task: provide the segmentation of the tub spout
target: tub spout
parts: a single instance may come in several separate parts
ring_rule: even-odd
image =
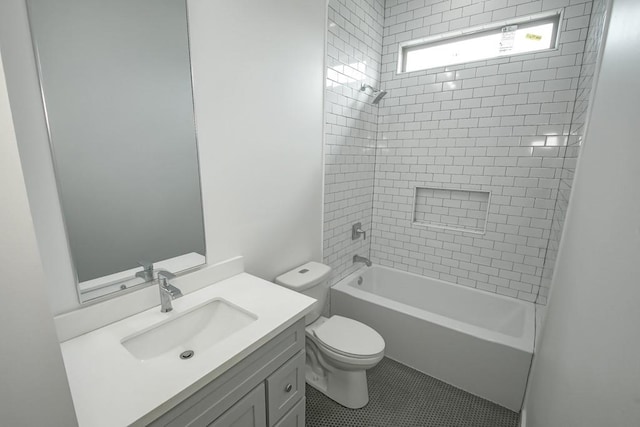
[[[372,264],[370,260],[369,259],[358,255],[354,255],[353,258],[353,262],[354,264],[358,262],[364,262],[367,267],[371,267]]]

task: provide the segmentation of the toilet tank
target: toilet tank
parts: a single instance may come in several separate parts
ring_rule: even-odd
[[[275,279],[275,283],[295,291],[306,295],[316,299],[317,301],[313,306],[311,311],[305,318],[305,323],[308,325],[320,317],[328,296],[328,281],[331,271],[331,267],[317,262],[309,262],[279,276]]]

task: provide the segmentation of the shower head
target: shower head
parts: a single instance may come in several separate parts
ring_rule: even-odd
[[[375,95],[375,97],[373,101],[372,100],[372,104],[377,105],[380,101],[387,93],[387,91],[375,89],[375,88],[367,84],[362,83],[360,91],[364,92],[368,89],[369,89],[373,92],[371,96]]]
[[[379,91],[378,91],[376,96],[372,102],[372,104],[377,105],[380,101],[387,93],[387,91],[381,90]]]

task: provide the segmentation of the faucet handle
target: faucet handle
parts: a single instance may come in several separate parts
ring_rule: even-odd
[[[136,263],[140,266],[143,267],[144,271],[148,271],[153,270],[153,263],[143,260],[141,260]]]
[[[159,280],[165,280],[163,281],[175,279],[177,276],[174,274],[168,271],[163,269],[159,269],[158,271],[157,269],[157,276]]]
[[[358,233],[363,234],[363,240],[366,240],[366,231],[362,230],[363,229],[359,229],[355,231]]]
[[[153,280],[153,263],[146,261],[142,260],[137,262],[142,268],[143,266],[143,270],[136,273],[135,276],[143,279],[147,281],[149,281]]]
[[[362,230],[362,227],[360,222],[359,222],[352,225],[352,240],[355,240],[359,238],[360,234],[364,235],[363,236],[363,240],[366,240],[366,231]]]

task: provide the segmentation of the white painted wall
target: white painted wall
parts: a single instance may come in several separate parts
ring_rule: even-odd
[[[268,280],[309,260],[322,261],[322,175],[323,78],[326,11],[326,1],[279,0],[266,2],[247,0],[216,2],[205,0],[190,0],[189,8],[195,107],[201,165],[208,261],[212,263],[242,254],[248,272]]]
[[[0,301],[0,339],[0,367],[0,425],[18,427],[40,426],[69,427],[77,424],[70,392],[58,342],[44,287],[44,277],[28,203],[6,89],[4,71],[0,59],[0,183],[0,257],[0,269],[3,283]]]
[[[637,426],[640,419],[640,344],[637,330],[640,323],[640,262],[640,173],[639,114],[640,84],[637,79],[640,59],[640,4],[635,0],[614,0],[609,29],[605,45],[602,64],[584,146],[581,153],[557,265],[545,324],[530,380],[530,388],[525,404],[528,427],[560,427]]]
[[[270,2],[241,1],[221,2],[189,0],[191,49],[194,80],[195,106],[201,167],[206,237],[209,265],[239,255],[245,256],[246,271],[269,280],[286,270],[310,260],[322,261],[322,162],[323,82],[326,6],[324,1],[279,0]],[[26,181],[52,309],[57,314],[79,308],[53,176],[24,0],[3,0],[0,4],[0,43],[6,51],[7,80]]]

